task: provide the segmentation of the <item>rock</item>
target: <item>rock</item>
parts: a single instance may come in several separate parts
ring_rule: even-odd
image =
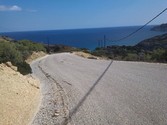
[[[17,71],[17,67],[12,65],[12,63],[11,62],[7,62],[5,63],[6,65],[7,66],[14,70],[15,71]]]
[[[58,117],[60,115],[57,113],[55,113],[54,116]]]

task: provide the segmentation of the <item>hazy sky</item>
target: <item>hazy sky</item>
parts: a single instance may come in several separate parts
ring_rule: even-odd
[[[148,21],[160,12],[167,7],[167,0],[0,0],[0,32],[13,31],[47,30],[62,29],[90,28],[99,27],[106,27],[125,26],[142,25]],[[150,24],[159,24],[167,22],[167,11],[154,21]]]

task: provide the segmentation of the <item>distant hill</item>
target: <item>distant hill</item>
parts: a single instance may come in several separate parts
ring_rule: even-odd
[[[150,38],[142,41],[136,45],[134,46],[107,46],[107,48],[96,48],[93,52],[92,50],[91,54],[97,56],[106,57],[115,60],[133,61],[139,61],[154,62],[167,63],[167,33],[162,35],[161,35]]]
[[[156,26],[151,29],[153,31],[158,31],[167,32],[167,23],[163,24]]]
[[[167,33],[162,35],[161,35],[150,38],[142,41],[136,45],[136,47],[146,50],[151,50],[159,48],[167,49]]]

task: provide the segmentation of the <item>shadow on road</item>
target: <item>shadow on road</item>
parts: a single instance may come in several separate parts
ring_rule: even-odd
[[[82,105],[87,98],[95,87],[99,82],[105,74],[110,67],[113,61],[111,61],[107,67],[97,80],[95,82],[93,85],[85,95],[74,108],[70,111],[69,116],[64,122],[65,125],[69,123],[67,122],[70,122],[72,118],[72,116],[76,114],[76,113],[80,107],[81,105],[82,107]]]

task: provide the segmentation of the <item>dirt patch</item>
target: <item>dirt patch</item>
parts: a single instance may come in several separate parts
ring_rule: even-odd
[[[26,61],[27,63],[31,63],[32,61],[36,59],[44,56],[47,55],[47,54],[42,51],[38,52],[33,52],[31,56],[28,57]]]
[[[78,52],[73,52],[73,54],[77,55],[84,58],[91,59],[102,59],[102,58],[95,56],[91,55],[91,54],[80,51],[76,51]]]
[[[8,65],[9,63],[7,64],[0,64],[0,110],[0,124],[3,125],[25,125],[29,123],[31,121],[32,117],[36,111],[40,100],[40,94],[39,85],[39,81],[34,78],[30,75],[26,76],[24,76],[18,72],[17,72],[11,68],[12,67]]]

